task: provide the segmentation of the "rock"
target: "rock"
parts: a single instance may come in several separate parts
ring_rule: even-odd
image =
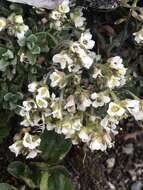
[[[29,1],[25,0],[6,0],[14,3],[20,3],[29,5],[41,8],[52,9],[53,9],[61,3],[62,3],[63,0],[27,0]]]
[[[106,164],[107,162],[107,168],[109,168],[110,169],[114,167],[115,163],[115,158],[113,157],[108,159],[107,158]]]
[[[140,181],[136,181],[138,182],[133,183],[131,187],[131,190],[141,190],[143,186],[142,182]]]
[[[82,4],[86,5],[94,9],[105,10],[109,10],[116,9],[118,7],[119,1],[120,0],[79,0],[77,1],[82,2]]]
[[[131,143],[127,144],[124,148],[123,146],[123,153],[130,155],[133,154],[134,150],[133,144]]]

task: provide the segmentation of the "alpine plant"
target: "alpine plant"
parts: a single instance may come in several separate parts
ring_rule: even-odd
[[[75,146],[80,143],[84,143],[92,150],[90,151],[99,150],[104,151],[114,145],[114,136],[118,134],[120,121],[129,117],[132,116],[138,121],[143,120],[143,101],[133,95],[130,99],[119,95],[123,92],[123,88],[128,81],[127,69],[124,65],[124,60],[118,55],[108,58],[105,62],[100,55],[96,54],[93,50],[95,43],[89,30],[86,26],[86,20],[83,15],[82,8],[71,8],[68,0],[64,0],[60,5],[49,14],[50,26],[52,30],[62,31],[67,26],[74,26],[78,32],[69,42],[68,45],[55,54],[52,59],[52,63],[48,70],[47,76],[40,81],[34,81],[28,85],[29,97],[24,101],[19,114],[23,119],[20,124],[26,129],[25,135],[15,138],[15,143],[8,148],[17,155],[24,154],[28,158],[33,158],[40,154],[38,148],[40,144],[40,135],[45,129],[54,131],[59,134],[64,134],[66,139],[70,139]],[[18,33],[14,28],[9,28],[10,34],[15,35],[19,41],[24,38],[24,34],[28,30],[28,26],[24,25],[22,18],[13,15],[8,19],[10,23],[15,22],[20,28]],[[138,32],[134,33],[136,43],[143,43],[143,33],[142,29]],[[5,18],[0,18],[0,28],[1,30],[6,27]],[[36,135],[30,131],[37,131]]]

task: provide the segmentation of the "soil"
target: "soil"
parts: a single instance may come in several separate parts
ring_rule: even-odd
[[[143,129],[138,127],[136,123],[131,120],[130,122],[126,123],[122,123],[122,130],[117,137],[115,145],[112,149],[108,149],[107,152],[101,152],[97,151],[92,153],[89,151],[78,148],[74,148],[67,159],[69,165],[69,169],[72,173],[73,180],[77,190],[141,190],[143,187]]]

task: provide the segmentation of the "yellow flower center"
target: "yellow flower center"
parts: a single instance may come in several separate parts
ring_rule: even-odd
[[[112,112],[118,112],[120,108],[117,106],[113,106],[111,109]]]

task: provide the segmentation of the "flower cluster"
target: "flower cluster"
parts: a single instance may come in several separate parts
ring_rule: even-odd
[[[122,63],[123,61],[121,57],[117,56],[110,58],[107,60],[107,64],[109,64],[110,71],[109,72],[110,76],[107,80],[107,87],[111,89],[115,88],[116,87],[120,87],[124,85],[126,81],[125,79],[126,69]]]
[[[112,101],[114,98],[106,92],[94,93],[90,94],[87,90],[81,93],[73,94],[68,96],[64,94],[57,97],[54,93],[50,91],[47,85],[40,83],[32,82],[28,87],[29,91],[33,93],[33,97],[23,102],[23,106],[21,110],[20,115],[24,117],[24,120],[20,123],[26,127],[34,127],[36,126],[43,131],[46,127],[47,130],[54,130],[59,134],[64,134],[66,138],[72,139],[73,144],[77,144],[81,141],[87,144],[91,150],[100,150],[104,151],[108,147],[112,147],[112,137],[118,133],[117,128],[119,121],[131,115],[137,120],[143,120],[143,105],[142,101],[129,99]],[[104,110],[105,113],[101,114],[100,109]],[[100,116],[103,114],[103,117]]]
[[[64,0],[58,7],[57,9],[52,11],[49,17],[50,17],[51,20],[52,18],[52,22],[50,23],[50,27],[53,28],[57,29],[58,30],[62,30],[64,26],[64,22],[67,20],[67,16],[66,14],[70,12],[69,1],[70,0]]]
[[[116,96],[112,90],[116,87],[120,87],[124,82],[120,83],[122,78],[125,76],[126,70],[122,63],[122,59],[118,56],[109,58],[105,64],[101,64],[104,72],[105,66],[107,70],[114,73],[114,77],[119,83],[113,82],[112,86],[107,80],[108,85],[105,83],[106,90],[98,92],[95,92],[97,85],[90,83],[87,87],[85,83],[81,84],[81,80],[84,79],[82,69],[85,70],[84,65],[81,68],[80,72],[78,74],[74,73],[72,76],[70,69],[69,75],[61,71],[56,70],[50,74],[48,80],[49,86],[44,82],[39,83],[35,82],[31,83],[28,87],[29,92],[33,93],[33,97],[23,102],[23,106],[21,110],[20,115],[25,119],[20,123],[26,127],[32,126],[31,127],[37,126],[42,132],[46,127],[48,131],[49,130],[55,130],[59,134],[64,134],[66,138],[70,138],[75,145],[81,141],[87,144],[91,150],[100,150],[104,151],[107,147],[111,147],[113,145],[112,141],[112,137],[118,133],[117,128],[120,120],[129,116],[130,114],[134,116],[136,120],[143,120],[142,102],[138,100],[119,100],[115,98]],[[68,69],[67,62],[72,63],[72,59],[65,55],[60,57],[60,54],[53,57],[53,60],[59,59],[64,68],[61,67],[61,69],[65,69],[66,65]],[[98,80],[103,77],[108,78],[101,69],[96,68],[98,75],[97,73]],[[95,73],[93,74],[91,76],[95,76]],[[94,67],[97,65],[95,63]],[[66,63],[65,57],[67,61]],[[95,81],[95,77],[93,78]],[[85,69],[89,70],[88,68]]]
[[[37,135],[32,135],[27,132],[26,132],[22,138],[18,137],[20,139],[16,139],[16,141],[13,145],[9,146],[9,149],[13,152],[14,152],[17,157],[20,154],[26,155],[27,160],[29,158],[35,158],[40,151],[39,152],[38,148],[40,144],[41,140]]]
[[[95,57],[96,59],[96,55],[95,53],[90,51],[94,46],[95,42],[92,40],[92,36],[90,32],[87,29],[85,32],[81,33],[81,36],[79,40],[77,41],[71,42],[70,47],[68,50],[64,50],[57,54],[53,57],[53,63],[55,63],[59,64],[61,69],[63,70],[66,69],[70,72],[74,72],[75,73],[80,71],[83,67],[87,69],[89,69],[92,65],[94,61]]]
[[[24,21],[21,15],[17,15],[14,13],[10,15],[7,19],[3,17],[0,18],[0,31],[5,30],[3,29],[7,29],[8,30],[8,34],[16,37],[17,38],[19,43],[21,43],[19,42],[25,38],[25,36],[26,32],[30,29],[29,28],[28,26],[24,24]]]
[[[32,132],[37,132],[42,133],[46,127],[47,130],[53,130],[59,134],[64,134],[66,140],[70,138],[73,144],[84,143],[92,150],[99,150],[104,151],[109,147],[113,147],[113,140],[118,131],[119,121],[132,115],[137,120],[143,120],[143,104],[141,100],[138,99],[118,98],[118,91],[122,91],[122,87],[126,84],[127,68],[124,66],[123,59],[119,56],[110,57],[106,60],[94,52],[95,42],[92,38],[92,35],[89,30],[85,28],[85,24],[86,20],[83,16],[82,9],[75,9],[70,11],[69,1],[66,0],[54,10],[50,13],[51,27],[59,31],[65,27],[64,22],[66,21],[73,24],[76,31],[72,36],[69,41],[68,47],[65,47],[59,52],[54,55],[46,77],[40,82],[35,81],[28,85],[28,90],[31,94],[28,99],[24,101],[21,107],[20,115],[24,118],[20,125],[30,128]],[[16,149],[17,141],[10,147],[13,152],[16,152],[17,155],[22,152]],[[36,157],[38,145],[33,148]],[[30,151],[31,148],[24,145],[24,151],[26,147]],[[23,139],[19,141],[23,144]],[[31,135],[29,139],[33,139]],[[31,142],[36,141],[30,140]]]
[[[59,31],[61,31],[64,27],[65,29],[65,25],[70,25],[72,22],[76,28],[83,30],[84,28],[86,19],[83,16],[82,8],[75,8],[71,10],[70,8],[70,4],[69,0],[65,0],[57,7],[58,8],[54,10],[50,13],[49,17],[52,22],[50,23],[50,27],[55,29]]]

